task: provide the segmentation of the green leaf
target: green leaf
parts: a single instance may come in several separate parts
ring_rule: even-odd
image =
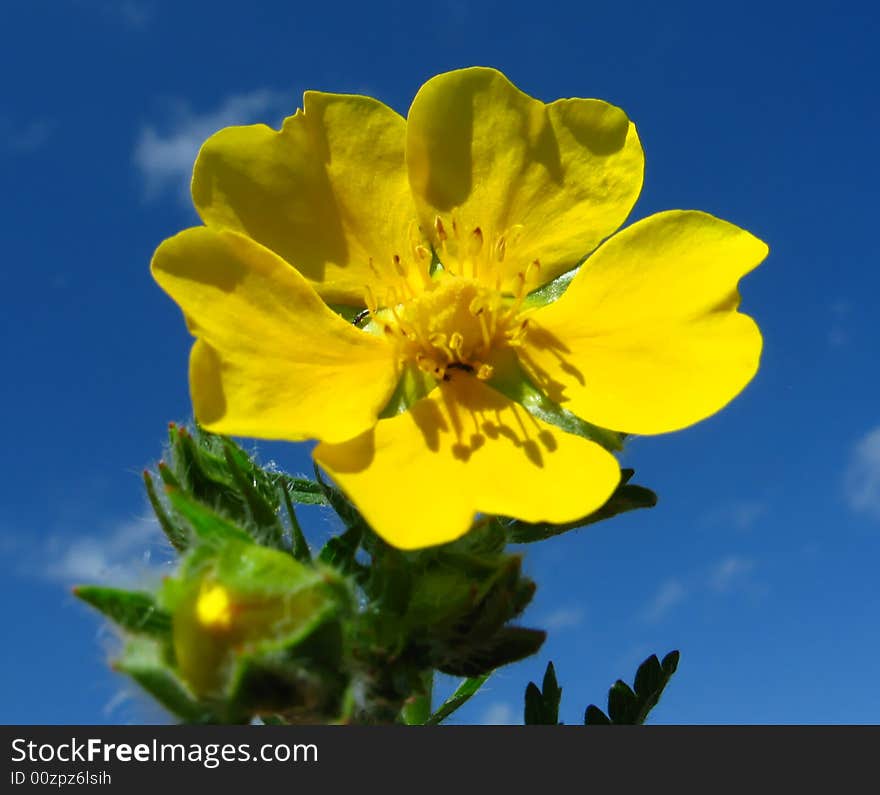
[[[607,717],[603,711],[594,705],[589,705],[585,712],[584,725],[611,725],[611,720]]]
[[[558,685],[554,667],[551,660],[547,666],[540,689],[534,682],[529,682],[525,692],[524,721],[526,725],[558,725],[558,714],[561,701],[562,690]]]
[[[475,677],[464,679],[449,698],[425,721],[426,725],[435,725],[440,723],[452,714],[477,693],[490,676],[492,672],[488,672]]]
[[[288,516],[291,530],[292,544],[292,553],[295,559],[302,562],[309,562],[311,559],[311,552],[299,522],[288,489],[283,485],[279,486]]]
[[[621,680],[616,681],[609,691],[608,700],[608,717],[594,705],[589,706],[585,714],[585,724],[590,725],[642,725],[650,712],[657,704],[666,686],[677,669],[680,656],[679,651],[672,651],[665,656],[661,663],[654,654],[647,658],[638,668],[634,682],[634,690]]]
[[[159,607],[150,593],[128,591],[107,587],[83,585],[75,587],[73,591],[76,596],[102,613],[124,629],[134,633],[149,635],[162,639],[168,639],[171,631],[171,615]]]
[[[547,522],[531,523],[510,519],[506,525],[509,540],[513,543],[531,543],[590,525],[629,511],[654,507],[657,503],[657,495],[652,491],[644,487],[626,482],[632,475],[626,478],[626,473],[632,473],[632,470],[621,470],[625,478],[605,504],[593,513],[568,523],[556,524]]]
[[[508,398],[520,404],[534,416],[567,432],[595,441],[609,451],[620,451],[623,447],[624,434],[595,426],[558,405],[533,384],[514,355],[508,355],[504,360],[495,362],[495,375],[488,383]]]
[[[613,724],[620,725],[635,725],[638,712],[638,699],[632,689],[623,680],[617,680],[609,690],[608,701],[608,714]]]

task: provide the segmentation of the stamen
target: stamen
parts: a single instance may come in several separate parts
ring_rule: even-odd
[[[434,227],[437,237],[441,242],[445,242],[447,238],[447,234],[443,223],[440,217],[436,215],[434,222]]]
[[[503,262],[506,251],[506,237],[502,234],[497,238],[494,248],[494,254],[495,258],[499,263]]]
[[[484,381],[489,380],[493,376],[494,372],[494,368],[490,365],[485,363],[478,366],[476,373],[477,378]]]
[[[462,334],[455,330],[450,337],[449,343],[449,347],[455,355],[456,360],[461,361],[461,353],[464,340]]]
[[[483,235],[480,227],[475,227],[471,235],[468,250],[469,256],[474,256],[479,253],[483,245]]]
[[[371,315],[375,315],[378,310],[378,304],[372,286],[369,284],[365,286],[364,297],[365,304]]]

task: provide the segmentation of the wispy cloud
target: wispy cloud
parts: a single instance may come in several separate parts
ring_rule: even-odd
[[[489,705],[483,714],[481,722],[484,725],[514,725],[518,723],[515,710],[508,702],[496,702]]]
[[[211,134],[226,126],[266,122],[276,125],[284,115],[292,113],[295,104],[287,94],[267,89],[260,89],[251,92],[229,96],[215,109],[204,112],[195,112],[187,102],[178,104],[171,120],[162,126],[146,125],[141,129],[133,153],[134,162],[143,179],[146,199],[154,199],[169,190],[176,192],[184,201],[188,201],[188,190],[194,161],[201,145]]]
[[[27,122],[17,123],[7,117],[0,117],[0,151],[9,155],[26,155],[31,154],[43,148],[49,141],[56,126],[55,122],[47,119],[36,119]]]
[[[721,592],[729,591],[748,582],[748,577],[755,567],[754,561],[733,555],[723,559],[712,568],[709,574],[708,583],[713,590]]]
[[[644,620],[650,623],[657,623],[667,616],[670,611],[684,600],[687,595],[687,590],[680,580],[672,578],[663,582],[642,613]]]
[[[853,447],[845,478],[845,494],[850,509],[856,512],[880,519],[880,426],[877,426],[860,439]]]
[[[584,619],[584,609],[577,607],[562,607],[549,613],[539,622],[542,627],[549,631],[557,631],[575,627],[581,625]]]
[[[29,573],[67,585],[79,583],[93,583],[134,586],[154,582],[161,568],[162,553],[167,551],[167,545],[155,519],[151,517],[128,520],[112,526],[107,532],[72,536],[67,535],[50,538],[41,552],[23,562]]]

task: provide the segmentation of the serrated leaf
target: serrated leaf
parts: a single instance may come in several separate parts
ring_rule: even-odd
[[[486,673],[476,677],[470,677],[462,681],[453,693],[426,721],[424,725],[435,725],[440,723],[452,714],[478,692],[481,687],[492,674]]]
[[[661,663],[654,654],[644,660],[637,670],[634,682],[634,690],[621,680],[616,681],[609,691],[608,700],[608,713],[610,720],[592,704],[585,713],[585,723],[589,725],[598,725],[612,723],[616,725],[640,725],[644,723],[649,713],[657,704],[671,677],[677,669],[680,656],[677,650],[667,654]]]
[[[107,587],[83,585],[75,587],[73,592],[79,598],[96,609],[128,632],[148,635],[167,640],[171,631],[171,615],[159,607],[151,594],[143,592],[129,591]]]

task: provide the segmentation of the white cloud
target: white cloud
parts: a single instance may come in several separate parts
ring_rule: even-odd
[[[737,556],[729,556],[714,566],[709,575],[708,583],[711,588],[721,592],[728,591],[740,585],[746,585],[748,576],[755,566],[753,561]]]
[[[669,579],[662,584],[643,612],[643,619],[651,623],[659,622],[676,606],[682,602],[687,595],[687,591],[683,584],[677,579]]]
[[[852,451],[845,479],[845,488],[848,505],[855,513],[862,513],[880,519],[880,425],[870,431],[856,443]]]
[[[508,703],[504,702],[495,702],[487,707],[482,717],[481,725],[513,725],[517,724],[515,709]]]
[[[252,92],[230,96],[215,109],[204,113],[196,113],[186,102],[178,106],[173,120],[162,133],[154,125],[146,125],[141,129],[133,154],[134,163],[143,177],[146,198],[153,199],[170,188],[187,201],[192,168],[200,146],[211,134],[226,126],[248,124],[269,120],[273,124],[277,124],[283,116],[293,113],[294,104],[286,94],[266,89],[259,89]]]
[[[154,559],[154,551],[168,548],[156,521],[153,517],[125,521],[111,528],[107,533],[57,537],[50,539],[39,559],[26,561],[27,568],[43,577],[69,585],[78,584],[146,585],[156,579],[160,567]]]
[[[583,609],[576,607],[562,607],[548,614],[544,619],[539,622],[542,627],[549,631],[561,630],[578,626],[582,624],[584,619],[584,613]]]

